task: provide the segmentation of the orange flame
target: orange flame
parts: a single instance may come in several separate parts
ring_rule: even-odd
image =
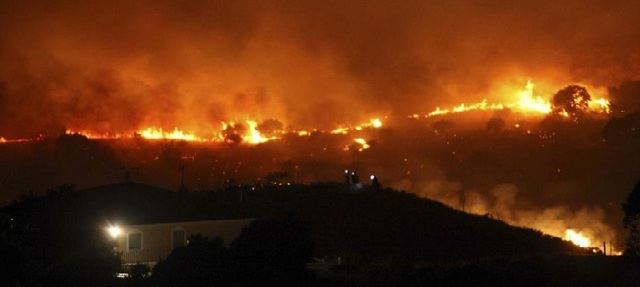
[[[359,152],[370,148],[370,146],[366,140],[362,138],[356,138],[355,137],[354,142],[360,145],[360,147],[358,149]]]
[[[534,84],[529,80],[525,86],[524,90],[520,91],[518,101],[516,106],[520,111],[525,113],[530,112],[535,112],[540,113],[547,114],[551,112],[551,103],[548,101],[538,96],[534,96],[533,92]]]
[[[525,114],[537,113],[538,114],[548,114],[552,112],[552,105],[550,101],[539,96],[534,95],[534,89],[535,85],[529,80],[523,89],[517,93],[517,101],[505,104],[501,103],[493,103],[489,104],[485,98],[481,102],[470,104],[462,103],[452,108],[444,108],[436,107],[436,109],[423,116],[428,117],[443,115],[451,113],[459,113],[479,110],[480,111],[512,109]],[[589,110],[593,112],[602,113],[610,113],[610,103],[607,99],[601,98],[594,98],[589,101]],[[408,117],[410,118],[419,119],[421,115],[413,114]]]
[[[566,229],[565,234],[565,240],[567,240],[580,247],[590,247],[591,245],[591,240],[586,236],[580,232],[576,231],[572,229]]]
[[[163,128],[155,128],[151,127],[138,131],[138,134],[143,138],[152,140],[165,139],[173,140],[194,141],[206,141],[198,137],[192,133],[188,133],[178,129],[179,128],[174,128],[174,130],[170,132],[166,132],[161,129]]]
[[[264,143],[272,139],[277,139],[275,138],[269,138],[262,136],[262,134],[257,129],[257,124],[255,121],[251,120],[247,120],[246,123],[248,128],[246,133],[243,137],[243,141],[252,144],[257,144]]]

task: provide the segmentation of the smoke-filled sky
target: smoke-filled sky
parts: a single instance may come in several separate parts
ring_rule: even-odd
[[[0,14],[0,136],[17,137],[57,133],[67,127],[105,132],[128,132],[144,126],[177,127],[202,131],[218,126],[221,120],[267,119],[274,118],[296,127],[332,127],[340,123],[358,121],[374,115],[406,114],[431,110],[435,106],[484,97],[501,97],[490,93],[496,86],[517,83],[529,78],[543,82],[567,84],[577,82],[603,87],[613,86],[640,77],[640,1],[487,1],[22,1],[2,1]]]

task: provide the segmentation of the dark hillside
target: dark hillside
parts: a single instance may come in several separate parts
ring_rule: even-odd
[[[492,218],[472,215],[454,210],[438,202],[419,198],[411,194],[388,189],[351,191],[342,184],[328,183],[301,185],[236,186],[206,193],[178,193],[139,183],[128,182],[76,191],[65,185],[43,197],[27,198],[2,208],[6,218],[14,218],[12,233],[31,238],[34,247],[55,251],[46,258],[53,259],[67,250],[77,250],[79,246],[87,245],[87,234],[96,234],[110,222],[141,223],[231,218],[260,218],[276,216],[293,216],[307,223],[310,228],[317,256],[341,256],[364,259],[396,259],[440,262],[444,261],[579,252],[572,244],[533,230],[513,227]],[[39,238],[50,238],[59,248],[49,249],[50,242],[41,242]]]

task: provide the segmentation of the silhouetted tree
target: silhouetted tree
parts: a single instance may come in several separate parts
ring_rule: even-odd
[[[98,223],[100,214],[88,206],[88,202],[78,203],[78,199],[84,195],[74,191],[72,185],[63,185],[55,189],[51,190],[44,196],[25,199],[5,208],[4,212],[8,214],[12,220],[8,232],[3,232],[12,246],[19,250],[22,258],[29,266],[21,266],[19,261],[14,267],[21,267],[20,274],[27,274],[27,278],[31,283],[24,285],[65,286],[106,286],[110,284],[114,273],[119,265],[118,258],[113,253],[103,230]]]
[[[222,239],[217,238],[211,240],[201,236],[191,237],[188,245],[184,247],[176,248],[167,258],[156,265],[153,271],[152,283],[156,286],[211,286],[224,285],[230,281],[234,262],[228,248],[224,247]]]
[[[242,137],[241,135],[246,131],[246,127],[244,125],[240,124],[236,124],[234,125],[228,125],[222,132],[222,133],[224,137],[224,142],[228,144],[228,145],[235,146],[241,143],[242,141]]]
[[[553,108],[555,112],[560,112],[565,111],[573,118],[584,112],[588,110],[588,104],[591,99],[591,97],[586,88],[576,85],[571,85],[564,88],[559,91],[554,95],[552,100]]]
[[[154,268],[152,282],[156,286],[211,286],[222,285],[247,286],[268,285],[268,283],[283,283],[304,282],[311,278],[306,269],[306,264],[311,258],[313,245],[306,225],[293,219],[271,219],[255,221],[242,231],[241,235],[233,242],[231,248],[226,248],[220,238],[210,240],[200,236],[192,237],[187,246],[175,249],[168,257]]]
[[[625,255],[636,257],[640,256],[640,181],[634,188],[627,198],[627,200],[623,203],[624,219],[623,218],[624,227],[629,230],[630,234],[627,243],[625,251]]]
[[[309,274],[305,265],[311,260],[313,245],[308,227],[303,223],[292,218],[284,219],[268,219],[255,221],[245,228],[236,240],[231,244],[238,257],[239,269],[248,273],[240,278],[248,285],[262,285],[266,283],[286,283],[303,282],[309,279]]]

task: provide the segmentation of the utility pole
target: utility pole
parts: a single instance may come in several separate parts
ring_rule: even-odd
[[[183,165],[181,165],[181,186],[184,186],[184,182],[185,166]]]
[[[180,168],[181,174],[180,179],[180,183],[179,192],[186,192],[188,191],[186,187],[184,182],[185,172],[185,165],[181,165]]]

